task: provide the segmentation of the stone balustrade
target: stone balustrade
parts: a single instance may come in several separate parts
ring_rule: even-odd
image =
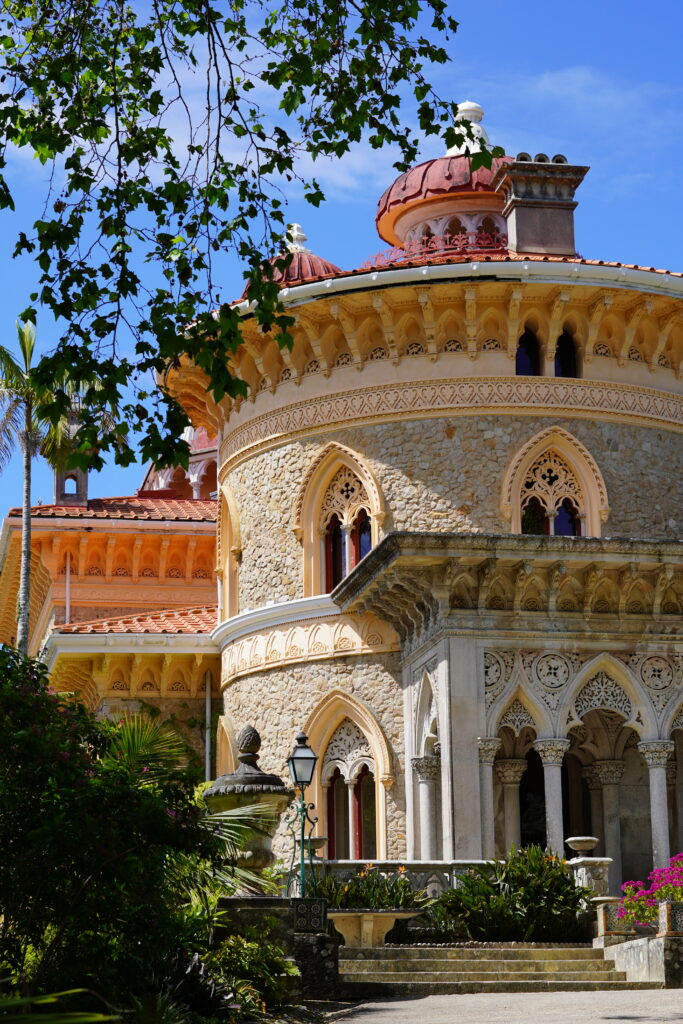
[[[485,865],[487,861],[481,860],[421,861],[391,860],[372,861],[372,867],[384,875],[395,875],[402,867],[415,889],[426,889],[430,896],[438,896],[447,889],[457,887],[458,879],[471,868]],[[350,877],[367,867],[368,862],[361,860],[326,860],[316,863],[316,870],[323,876],[332,875],[342,880]]]

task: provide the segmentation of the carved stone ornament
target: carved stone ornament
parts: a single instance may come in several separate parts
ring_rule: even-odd
[[[519,784],[524,773],[528,766],[526,759],[502,759],[495,762],[495,768],[500,779],[503,785]]]
[[[510,705],[501,719],[499,723],[500,727],[507,726],[512,729],[515,735],[519,735],[522,729],[527,726],[534,727],[535,723],[531,714],[519,699],[515,699]]]
[[[628,720],[632,717],[633,707],[630,699],[620,685],[603,671],[599,671],[585,683],[575,699],[575,706],[577,717],[581,718],[591,710],[603,709],[616,711]]]
[[[326,527],[333,515],[337,515],[341,523],[345,525],[352,525],[362,508],[369,516],[371,512],[370,501],[364,486],[354,472],[344,465],[336,474],[328,487],[322,502],[320,520],[321,530]]]
[[[620,760],[602,760],[594,762],[593,766],[595,774],[601,785],[611,785],[620,783],[625,767],[624,762]]]
[[[252,726],[245,726],[237,736],[238,757],[239,765],[234,772],[221,776],[205,791],[204,798],[209,806],[218,799],[233,795],[252,794],[256,796],[270,794],[282,795],[291,798],[292,793],[280,777],[263,772],[258,766],[258,752],[261,746],[261,739],[257,730]],[[254,802],[259,803],[257,798]]]
[[[581,776],[587,783],[589,790],[594,791],[599,791],[601,788],[601,783],[595,763],[584,766],[581,770]]]
[[[336,729],[329,742],[323,759],[322,778],[326,781],[330,779],[337,767],[345,781],[352,781],[357,775],[363,764],[367,764],[371,771],[375,773],[375,765],[373,756],[367,739],[356,724],[346,717]]]
[[[565,754],[570,746],[570,740],[558,738],[548,738],[534,741],[534,747],[540,756],[544,765],[562,765]]]
[[[426,756],[424,757],[416,757],[412,759],[411,764],[420,781],[435,781],[440,777],[441,767],[441,761],[440,757],[434,756]]]
[[[521,495],[523,508],[535,496],[549,512],[555,512],[565,499],[569,499],[578,511],[584,511],[584,497],[579,482],[563,458],[552,448],[541,454],[532,464],[527,472],[523,482]]]
[[[571,668],[566,658],[560,654],[551,653],[543,655],[536,660],[534,667],[535,675],[540,683],[549,689],[558,689],[565,685],[571,676]]]
[[[662,690],[667,688],[672,684],[674,677],[674,669],[666,658],[659,656],[650,656],[643,661],[640,670],[640,674],[643,681],[648,688],[655,690]]]
[[[657,767],[666,768],[669,756],[674,752],[675,747],[673,741],[663,740],[652,740],[654,741],[639,742],[637,746],[645,761],[649,768]]]
[[[478,741],[479,757],[480,763],[487,765],[493,765],[497,753],[501,744],[500,738],[496,737],[479,737]]]
[[[489,708],[504,688],[510,677],[514,668],[516,651],[485,651],[484,656],[484,682],[486,707]]]
[[[672,723],[672,731],[676,729],[683,729],[683,706],[678,712],[675,717]]]

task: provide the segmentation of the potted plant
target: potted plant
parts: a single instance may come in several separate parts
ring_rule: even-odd
[[[382,874],[373,864],[366,864],[363,869],[347,879],[338,879],[332,876],[323,877],[317,884],[317,895],[324,898],[328,905],[327,917],[344,939],[346,946],[352,948],[382,946],[387,934],[398,920],[407,919],[419,915],[431,902],[425,890],[414,890],[403,866],[391,875]]]

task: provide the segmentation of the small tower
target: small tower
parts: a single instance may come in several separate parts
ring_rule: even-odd
[[[54,475],[54,504],[65,506],[86,506],[88,501],[88,472],[79,468],[73,469],[56,469]]]

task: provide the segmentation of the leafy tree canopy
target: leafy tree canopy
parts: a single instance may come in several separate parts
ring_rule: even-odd
[[[296,180],[314,207],[325,198],[315,178],[301,176],[302,159],[339,158],[363,138],[373,147],[396,146],[401,170],[416,161],[419,134],[440,134],[449,146],[464,139],[470,128],[454,124],[457,106],[439,99],[426,77],[430,66],[448,61],[443,42],[458,26],[446,13],[446,0],[281,0],[34,0],[4,0],[0,14],[0,45],[4,55],[0,92],[0,206],[13,209],[11,151],[22,147],[52,169],[42,216],[16,240],[15,255],[30,254],[39,267],[39,284],[23,317],[33,319],[40,305],[65,326],[55,350],[38,365],[38,381],[53,391],[43,404],[55,423],[69,406],[69,389],[53,387],[66,374],[75,390],[86,392],[75,463],[99,468],[108,449],[122,465],[135,459],[131,431],[142,431],[141,456],[159,463],[187,463],[188,445],[177,440],[188,420],[169,395],[150,387],[149,381],[186,353],[207,373],[215,399],[242,393],[244,385],[230,374],[227,362],[240,340],[240,314],[216,291],[215,262],[228,253],[244,262],[257,321],[288,345],[290,320],[278,302],[271,260],[281,254],[286,231],[284,189]],[[402,90],[412,96],[415,128],[409,129],[398,114]],[[118,409],[114,422],[102,424],[103,410]],[[487,153],[472,156],[473,165],[491,160]],[[290,257],[280,257],[275,265],[282,269]]]

